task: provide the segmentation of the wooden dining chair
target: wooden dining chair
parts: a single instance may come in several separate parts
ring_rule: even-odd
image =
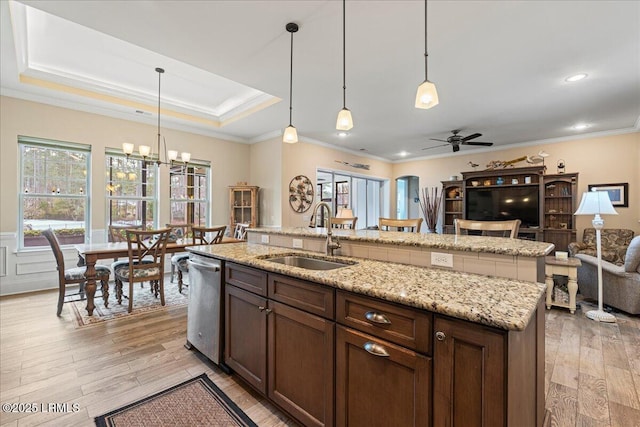
[[[180,239],[184,239],[185,242],[191,235],[192,224],[184,223],[168,223],[164,225],[172,230],[169,236],[169,242],[174,242]],[[176,254],[172,257],[170,278],[170,282],[173,283],[174,281],[176,270],[175,264],[173,262],[174,257],[188,256],[187,252],[180,252],[182,253]]]
[[[235,227],[234,234],[233,238],[240,240],[246,240],[247,238],[247,228],[251,227],[250,226],[250,223],[237,223]]]
[[[222,242],[226,230],[226,226],[212,227],[206,227],[192,226],[192,243],[195,245],[201,245],[218,244]],[[189,254],[180,254],[172,257],[171,262],[177,268],[178,284],[178,289],[181,294],[183,286],[186,286],[183,281],[184,274],[188,274],[189,269],[188,264]]]
[[[403,231],[419,233],[423,219],[422,218],[412,219],[402,219],[382,218],[382,216],[379,220],[379,230],[386,231]]]
[[[517,238],[519,229],[521,222],[520,218],[516,220],[496,221],[481,221],[471,220],[455,219],[454,223],[456,235],[476,235],[500,237],[508,237],[513,239]],[[469,231],[473,231],[470,234]]]
[[[356,227],[357,217],[332,217],[331,219],[331,223],[333,228],[351,229],[355,229]]]
[[[67,302],[85,300],[86,266],[65,269],[64,258],[58,239],[52,229],[46,229],[41,233],[45,236],[51,247],[57,264],[59,291],[57,309],[57,316],[60,316],[64,303]],[[107,288],[111,271],[108,267],[101,265],[95,265],[96,277],[101,283],[103,289]],[[78,292],[67,293],[66,286],[72,284],[78,284]]]
[[[129,259],[127,263],[117,266],[114,271],[116,286],[116,295],[118,303],[121,304],[123,293],[123,282],[129,282],[128,313],[133,310],[133,283],[150,281],[152,291],[156,297],[160,296],[161,305],[165,306],[164,289],[164,261],[170,228],[156,230],[127,230],[128,253]]]

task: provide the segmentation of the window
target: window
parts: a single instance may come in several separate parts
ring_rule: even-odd
[[[170,224],[190,224],[202,226],[208,225],[209,221],[209,184],[210,168],[209,164],[189,163],[187,167],[175,165],[171,166],[170,175]]]
[[[49,246],[47,240],[40,232],[45,229],[53,228],[62,245],[69,244],[85,243],[86,237],[85,231],[89,229],[89,217],[88,190],[90,186],[89,176],[90,152],[89,145],[62,142],[19,136],[18,140],[20,156],[19,223],[18,249]]]
[[[107,225],[125,225],[142,226],[146,228],[157,228],[157,170],[158,166],[154,163],[132,155],[126,156],[120,152],[108,150],[106,154],[106,173]]]

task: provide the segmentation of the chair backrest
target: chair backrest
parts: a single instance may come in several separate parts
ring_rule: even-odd
[[[206,245],[209,244],[217,244],[221,243],[224,236],[226,230],[226,226],[214,227],[202,227],[192,226],[193,243],[196,244]]]
[[[332,227],[335,228],[342,228],[355,229],[356,227],[357,217],[332,217],[331,219]]]
[[[603,228],[601,231],[601,240],[602,248],[616,248],[628,246],[634,237],[634,231],[630,229],[619,229]],[[586,228],[583,233],[583,243],[589,244],[595,247],[596,243],[596,234],[594,228]]]
[[[468,230],[478,231],[477,235],[504,237],[509,237],[513,239],[517,238],[521,220],[491,221],[481,221],[471,220],[455,219],[455,235],[468,234]]]
[[[193,224],[183,223],[168,223],[164,225],[171,230],[169,241],[175,241],[175,239],[186,239],[191,236]]]
[[[390,227],[394,228],[398,231],[406,231],[418,233],[420,232],[421,224],[423,220],[422,218],[412,219],[398,219],[384,218],[380,217],[379,220],[379,229],[383,231],[391,231]]]
[[[246,231],[247,229],[250,225],[250,223],[237,223],[235,227],[234,234],[233,238],[240,240],[246,240]]]
[[[127,235],[129,262],[130,278],[134,278],[140,276],[135,274],[135,270],[142,270],[157,267],[160,272],[164,272],[164,261],[169,233],[172,231],[169,228],[154,230],[139,230],[129,229],[126,231]],[[147,277],[144,281],[152,280],[152,277]]]
[[[49,228],[41,232],[48,241],[52,249],[57,264],[57,268],[64,281],[64,273],[65,269],[64,262],[64,256],[59,243],[58,239],[53,230]]]
[[[108,242],[127,242],[127,237],[126,230],[131,229],[142,230],[142,225],[109,225],[108,229],[109,231]]]

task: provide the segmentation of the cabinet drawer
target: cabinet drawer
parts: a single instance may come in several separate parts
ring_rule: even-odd
[[[231,284],[248,291],[263,296],[267,296],[267,273],[256,269],[231,263],[226,263],[225,274],[226,283]]]
[[[273,274],[269,274],[268,279],[268,297],[272,299],[300,309],[304,311],[330,319],[334,319],[335,313],[335,304],[334,289],[322,285],[304,281],[285,276]]]
[[[342,324],[414,350],[427,354],[431,353],[432,345],[431,336],[433,316],[429,313],[357,295],[342,291],[337,291],[336,300],[336,321]]]

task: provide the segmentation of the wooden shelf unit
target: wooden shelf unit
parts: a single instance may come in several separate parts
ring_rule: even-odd
[[[443,230],[444,234],[454,234],[455,232],[454,219],[463,219],[464,211],[464,198],[463,181],[459,180],[455,180],[453,181],[442,181],[443,209],[443,219],[444,217]]]
[[[256,227],[258,224],[258,193],[259,187],[242,185],[243,186],[230,186],[229,189],[230,226],[230,230],[233,231],[237,223],[249,223],[251,227]]]
[[[544,218],[543,222],[544,232],[544,241],[554,243],[556,247],[555,249],[561,251],[567,251],[569,243],[576,240],[576,234],[574,213],[576,209],[578,173],[565,173],[561,174],[551,174],[543,176],[544,194],[543,204]]]

